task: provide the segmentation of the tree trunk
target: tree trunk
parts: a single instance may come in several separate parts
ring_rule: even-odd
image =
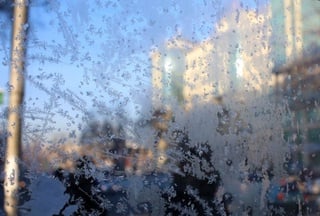
[[[11,59],[10,83],[9,92],[10,94],[9,99],[8,122],[8,132],[6,154],[4,188],[4,208],[8,216],[14,216],[18,215],[17,207],[19,203],[19,198],[17,193],[19,185],[19,163],[21,151],[21,138],[23,107],[24,85],[24,73],[25,51],[25,44],[27,28],[27,8],[28,0],[15,0],[13,19],[14,19],[12,36]]]

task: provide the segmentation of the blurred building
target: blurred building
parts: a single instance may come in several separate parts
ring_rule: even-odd
[[[284,127],[285,132],[284,136],[287,141],[299,144],[304,143],[320,143],[320,112],[318,108],[318,93],[320,85],[318,84],[319,62],[316,49],[320,44],[319,36],[320,30],[320,4],[316,1],[303,2],[299,0],[271,0],[270,3],[252,10],[242,7],[240,1],[235,1],[224,15],[221,15],[219,20],[215,26],[215,30],[212,36],[198,43],[188,41],[179,36],[167,41],[163,46],[153,50],[151,54],[152,68],[152,80],[153,92],[152,101],[154,110],[164,108],[173,112],[174,117],[177,106],[181,107],[187,112],[199,104],[207,104],[222,103],[228,100],[247,100],[248,95],[253,95],[257,98],[261,95],[269,95],[274,96],[282,103],[287,104],[293,117],[286,120]]]
[[[287,104],[289,111],[289,115],[284,123],[284,137],[289,143],[299,146],[297,153],[298,157],[303,160],[305,166],[319,167],[320,163],[320,91],[320,45],[318,48],[318,52],[313,52],[312,55],[304,55],[293,62],[293,63],[285,65],[277,70],[277,76],[282,76],[281,82],[278,83],[277,95],[279,104]]]
[[[284,120],[284,137],[286,141],[296,146],[295,151],[298,160],[302,160],[305,166],[318,166],[320,163],[320,110],[318,105],[320,98],[320,81],[318,81],[320,77],[320,41],[319,37],[320,29],[320,5],[318,1],[285,0],[281,1],[271,0],[272,8],[272,35],[270,44],[273,48],[271,54],[274,64],[273,70],[276,80],[276,97],[279,104],[288,106],[289,114]]]
[[[153,50],[151,55],[152,63],[153,107],[171,106],[175,101],[187,110],[191,109],[194,102],[206,103],[211,102],[217,97],[236,94],[240,96],[242,92],[252,91],[257,93],[268,94],[274,90],[274,86],[282,82],[285,76],[273,76],[271,71],[276,72],[285,65],[291,63],[297,58],[301,58],[306,54],[315,52],[314,47],[320,44],[319,36],[320,30],[320,6],[318,2],[309,0],[307,4],[303,4],[301,0],[287,0],[281,1],[271,0],[269,4],[259,7],[254,10],[244,8],[240,1],[235,1],[215,25],[215,30],[212,36],[199,43],[193,43],[178,36],[166,42],[163,47]]]
[[[174,118],[178,112],[190,112],[206,106],[223,106],[227,103],[232,103],[231,109],[240,109],[239,101],[247,102],[249,97],[258,97],[269,94],[273,89],[274,82],[272,72],[272,62],[270,58],[271,49],[269,43],[271,35],[270,12],[270,7],[266,6],[258,11],[241,8],[237,0],[225,15],[221,15],[219,21],[215,24],[215,30],[211,36],[201,42],[190,42],[179,35],[169,40],[161,47],[156,48],[151,52],[152,70],[152,84],[153,88],[152,103],[155,110],[169,110]],[[243,120],[238,111],[226,112],[233,117],[226,117],[223,112],[217,121],[224,121],[224,117],[230,121],[234,121],[222,125],[218,124],[218,128],[212,128],[212,131],[218,130],[219,134],[234,133],[252,133],[252,127]],[[207,124],[197,125],[200,120],[192,123],[188,130],[193,136],[194,140],[204,134],[196,132]],[[163,139],[159,139],[158,145],[168,147],[168,145],[162,143]],[[209,113],[211,119],[215,118],[216,113]],[[166,152],[165,148],[159,149],[160,153]],[[251,98],[250,103],[256,103],[255,99]],[[169,121],[162,121],[168,124]]]
[[[319,35],[320,23],[319,21],[320,17],[320,6],[318,1],[306,0],[308,1],[296,0],[285,0],[281,1],[275,0],[271,0],[270,8],[271,14],[272,35],[270,43],[273,48],[272,51],[272,57],[274,64],[274,69],[276,70],[286,64],[293,61],[297,58],[302,57],[303,53],[307,52],[315,46],[320,45]]]
[[[211,104],[224,102],[230,98],[238,100],[246,100],[249,92],[258,97],[262,95],[274,95],[280,105],[287,105],[291,116],[286,116],[283,127],[285,140],[290,143],[298,144],[300,151],[308,154],[297,156],[304,158],[306,163],[320,162],[320,156],[306,153],[320,150],[320,110],[318,105],[320,98],[319,52],[320,42],[319,36],[320,30],[320,5],[318,1],[286,0],[281,1],[271,0],[269,4],[259,7],[254,10],[242,7],[240,1],[235,1],[225,14],[221,16],[215,27],[214,33],[205,40],[195,43],[184,39],[180,35],[167,41],[163,46],[153,50],[151,54],[152,68],[152,84],[153,88],[152,103],[155,110],[164,108],[171,111],[175,116],[176,106],[182,107],[187,112],[193,109],[196,104]]]
[[[285,0],[283,1],[271,0],[271,12],[272,20],[271,18],[272,34],[270,44],[272,46],[271,55],[273,63],[273,71],[276,76],[277,85],[282,85],[288,77],[288,73],[297,60],[301,66],[304,58],[308,59],[312,56],[318,53],[318,48],[320,45],[319,33],[320,35],[320,4],[316,1],[311,1],[303,2],[300,0]],[[301,73],[301,76],[306,73]]]
[[[240,95],[244,92],[249,91],[253,91],[259,94],[265,94],[269,92],[273,84],[273,78],[270,72],[272,62],[269,60],[270,50],[269,42],[271,34],[270,15],[270,9],[267,7],[260,11],[256,11],[240,9],[239,2],[235,1],[234,5],[231,7],[226,15],[222,16],[216,26],[214,34],[204,41],[197,43],[193,43],[178,36],[166,42],[163,47],[158,48],[151,53],[152,67],[153,105],[156,109],[160,107],[170,107],[174,104],[179,104],[187,111],[193,108],[194,103],[212,103],[222,96],[225,98],[236,93]]]

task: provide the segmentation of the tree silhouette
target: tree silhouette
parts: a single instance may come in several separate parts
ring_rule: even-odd
[[[177,160],[179,171],[173,174],[173,182],[174,194],[170,194],[166,195],[168,200],[167,207],[167,213],[174,215],[183,215],[186,211],[194,212],[195,215],[218,215],[219,204],[215,198],[216,194],[221,183],[219,172],[215,168],[211,161],[212,151],[208,143],[198,143],[196,144],[192,143],[186,130],[175,130],[173,133],[172,139],[176,146],[174,153],[176,156],[173,158],[179,158],[178,162]]]

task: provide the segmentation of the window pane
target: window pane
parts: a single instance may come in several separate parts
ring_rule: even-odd
[[[153,1],[81,0],[59,1],[35,0],[28,4],[27,22],[22,24],[22,31],[16,37],[11,29],[18,20],[12,9],[20,7],[8,0],[0,1],[0,72],[0,120],[1,202],[0,215],[9,209],[16,209],[19,215],[258,215],[314,215],[319,213],[318,190],[320,175],[319,165],[320,139],[319,113],[320,43],[320,1],[237,0],[191,1],[173,0]],[[18,204],[12,208],[4,193],[11,185],[17,192],[13,198]],[[24,97],[21,104],[14,96]],[[22,90],[18,86],[19,81],[24,81]],[[16,115],[19,120],[11,120],[11,115]],[[13,44],[22,38],[22,43]],[[12,75],[16,69],[18,77]]]

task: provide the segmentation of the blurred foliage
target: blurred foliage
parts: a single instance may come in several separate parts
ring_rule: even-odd
[[[106,145],[110,147],[114,144],[112,142],[114,138],[120,138],[125,139],[125,132],[123,126],[118,124],[119,123],[114,123],[106,119],[102,121],[100,121],[96,119],[92,119],[82,131],[81,134],[80,141],[79,141],[81,145],[90,145],[97,144]]]

